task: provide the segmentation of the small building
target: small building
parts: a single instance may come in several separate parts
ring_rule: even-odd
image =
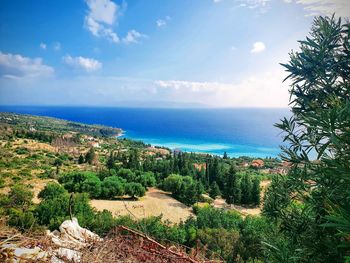
[[[260,159],[256,159],[251,162],[251,166],[255,168],[260,168],[264,167],[264,161]]]

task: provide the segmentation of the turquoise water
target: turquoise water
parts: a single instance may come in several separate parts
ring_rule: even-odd
[[[125,132],[124,137],[143,141],[153,145],[165,146],[173,149],[177,148],[184,151],[208,153],[220,155],[225,151],[232,157],[244,156],[261,157],[271,156],[276,157],[280,153],[279,146],[282,142],[280,131],[272,125],[279,121],[282,117],[291,115],[287,109],[160,109],[138,108],[113,108],[91,107],[66,107],[22,106],[0,106],[0,111],[12,112],[54,117],[74,121],[90,124],[101,124],[109,126],[122,128]]]

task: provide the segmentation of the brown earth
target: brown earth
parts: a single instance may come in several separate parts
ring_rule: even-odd
[[[125,215],[130,215],[131,217],[139,219],[144,218],[151,216],[156,216],[163,215],[162,219],[165,221],[167,220],[173,223],[178,223],[182,220],[183,221],[190,217],[191,215],[194,216],[191,208],[185,205],[171,197],[168,193],[163,191],[156,188],[149,188],[145,196],[136,201],[126,200],[91,200],[91,205],[97,209],[97,210],[102,211],[105,209],[111,212],[114,216]]]

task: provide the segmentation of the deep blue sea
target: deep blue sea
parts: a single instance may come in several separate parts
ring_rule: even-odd
[[[282,142],[280,131],[272,125],[279,121],[282,117],[291,115],[288,109],[173,109],[127,108],[79,107],[33,106],[0,106],[0,111],[12,112],[54,117],[89,124],[99,124],[122,128],[125,132],[124,137],[139,140],[155,145],[165,146],[173,149],[178,148],[184,151],[209,153],[220,155],[225,151],[232,157],[244,156],[261,157],[277,157],[280,151],[279,146]]]

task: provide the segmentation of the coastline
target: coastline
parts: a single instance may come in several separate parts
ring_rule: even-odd
[[[278,157],[280,153],[280,147],[269,147],[249,145],[237,144],[224,143],[213,141],[204,141],[187,139],[183,138],[157,137],[152,137],[138,136],[137,132],[132,132],[123,130],[122,135],[117,137],[119,140],[124,138],[142,142],[149,145],[167,148],[171,150],[180,150],[184,152],[202,154],[206,155],[207,154],[212,155],[223,156],[225,151],[229,157],[239,157],[243,156],[260,158],[271,157]]]

